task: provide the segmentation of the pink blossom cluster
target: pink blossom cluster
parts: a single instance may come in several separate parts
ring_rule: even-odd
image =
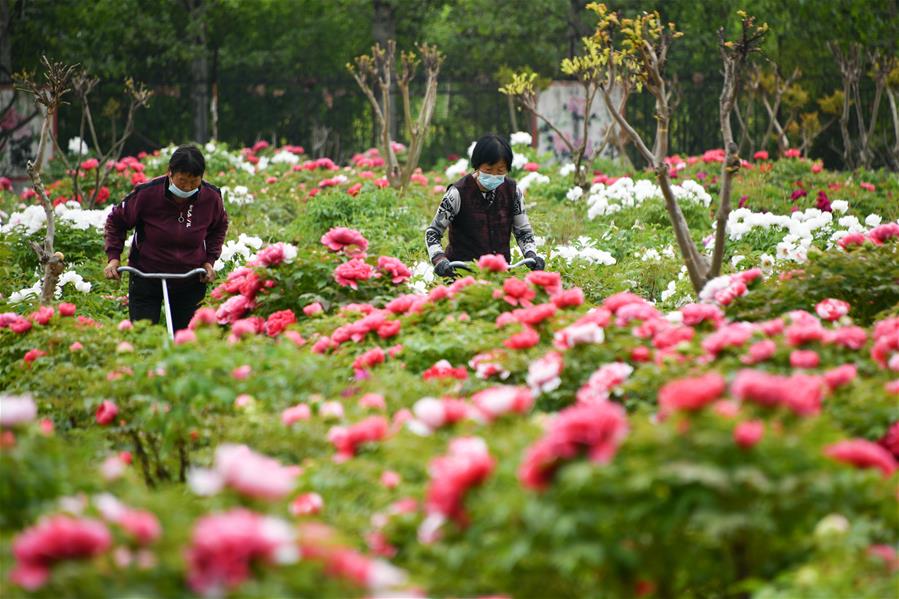
[[[676,411],[694,411],[699,410],[718,399],[724,392],[726,388],[726,382],[722,376],[716,373],[708,373],[700,376],[682,378],[667,382],[659,391],[658,396],[659,413],[660,417],[664,417]]]
[[[874,343],[871,350],[871,358],[883,368],[888,368],[894,371],[899,371],[899,317],[892,317],[876,323],[873,332],[873,337]]]
[[[819,413],[826,384],[822,376],[803,374],[794,374],[790,376],[777,375],[758,370],[744,369],[739,371],[731,384],[730,393],[736,399],[757,404],[764,407],[785,407],[800,416],[815,415]]]
[[[423,380],[440,379],[454,379],[463,381],[468,379],[468,372],[465,366],[453,367],[449,361],[445,360],[440,360],[422,373]]]
[[[838,245],[845,250],[849,250],[857,246],[863,246],[866,242],[870,242],[876,245],[881,245],[892,239],[899,239],[899,223],[886,223],[876,227],[865,233],[857,232],[847,234],[838,241]]]
[[[722,275],[708,282],[699,294],[701,301],[709,303],[713,302],[722,306],[727,306],[737,298],[747,294],[751,284],[762,276],[762,271],[758,267],[746,271],[729,275]]]
[[[587,404],[603,402],[608,400],[612,391],[625,382],[633,371],[633,367],[623,362],[615,362],[601,365],[579,389],[576,396],[578,403]]]
[[[196,469],[190,472],[189,481],[192,490],[201,495],[215,495],[225,486],[247,497],[264,500],[277,500],[286,497],[294,488],[300,470],[295,466],[284,466],[274,459],[255,452],[245,445],[224,444],[218,446],[215,453],[214,464],[212,470]]]
[[[393,284],[400,284],[411,278],[412,274],[408,267],[397,258],[386,256],[380,256],[378,260],[378,269],[388,276]]]
[[[549,486],[555,472],[563,463],[574,459],[583,453],[593,462],[601,464],[610,462],[628,433],[627,418],[623,407],[613,402],[594,402],[571,406],[559,412],[550,423],[547,433],[528,449],[518,472],[522,484],[533,489],[544,489]]]
[[[407,422],[411,430],[422,433],[429,433],[443,427],[460,421],[473,415],[472,407],[463,400],[451,397],[443,397],[439,399],[431,397],[426,397],[418,400],[413,406],[412,410],[415,420]]]
[[[474,394],[471,399],[473,403],[487,422],[491,422],[501,416],[510,413],[522,414],[530,410],[534,402],[534,396],[530,389],[522,386],[500,385],[485,389]]]
[[[503,350],[496,349],[474,355],[469,362],[469,367],[473,369],[477,378],[486,379],[496,377],[505,380],[511,373],[502,365]]]
[[[9,576],[12,582],[30,591],[36,590],[45,584],[49,578],[53,565],[61,561],[92,558],[105,552],[111,547],[112,538],[106,526],[100,521],[87,518],[77,518],[64,515],[56,515],[43,520],[36,525],[21,532],[13,539],[12,552],[16,564]]]
[[[490,476],[495,466],[495,460],[490,456],[486,443],[478,437],[459,437],[450,442],[447,454],[434,458],[429,465],[430,480],[426,491],[425,510],[428,515],[419,531],[419,538],[426,542],[436,540],[440,526],[447,520],[453,520],[463,526],[466,521],[463,502],[465,496],[470,489],[481,484]]]
[[[535,395],[542,393],[550,392],[558,388],[561,383],[561,374],[564,367],[564,359],[561,353],[554,351],[550,351],[545,355],[530,364],[526,381],[528,386]]]
[[[881,445],[864,439],[851,439],[838,442],[827,447],[824,451],[826,456],[838,461],[850,464],[859,468],[875,468],[880,470],[886,478],[891,476],[899,467],[893,454]]]
[[[347,426],[336,426],[331,428],[328,433],[328,439],[337,449],[336,461],[344,461],[353,457],[361,445],[378,441],[386,438],[389,428],[388,421],[382,416],[371,416],[355,424]]]
[[[251,576],[251,566],[258,563],[292,563],[298,559],[299,553],[294,533],[286,522],[261,515],[243,508],[239,508],[226,512],[210,514],[199,519],[194,526],[190,545],[186,554],[188,584],[194,592],[204,596],[220,596],[239,585]]]
[[[337,266],[333,273],[334,280],[342,287],[350,286],[353,290],[358,289],[358,282],[368,280],[373,277],[378,276],[372,267],[363,260],[359,258],[354,258]]]
[[[350,256],[365,253],[369,244],[366,238],[357,230],[344,227],[335,227],[330,229],[327,233],[323,235],[320,241],[324,245],[332,252],[343,252]]]

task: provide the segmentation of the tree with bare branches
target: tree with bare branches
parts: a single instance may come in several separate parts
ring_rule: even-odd
[[[391,185],[405,191],[418,164],[436,104],[439,72],[445,57],[435,46],[424,44],[417,45],[418,53],[401,51],[399,73],[396,64],[396,42],[388,39],[386,49],[377,44],[373,45],[371,54],[356,57],[354,64],[347,64],[347,68],[371,104],[379,129],[380,143],[387,167],[387,176]],[[402,96],[405,130],[410,142],[406,161],[402,170],[391,143],[391,100],[394,78]],[[417,116],[413,115],[410,86],[419,64],[423,65],[426,73],[425,90]],[[380,93],[380,103],[375,92]]]
[[[38,82],[34,74],[24,73],[16,77],[17,86],[20,90],[33,96],[36,104],[44,113],[44,121],[41,128],[37,153],[35,159],[27,162],[27,172],[46,215],[47,227],[43,243],[32,242],[32,246],[44,270],[41,297],[42,304],[50,304],[53,300],[57,282],[64,269],[64,255],[54,251],[55,221],[53,205],[46,192],[41,177],[41,171],[54,117],[62,104],[64,95],[70,91],[71,79],[76,70],[77,65],[68,65],[58,62],[51,62],[44,56],[41,61],[44,68],[43,82]]]
[[[661,190],[678,245],[692,284],[697,293],[713,278],[720,274],[726,240],[726,224],[729,213],[732,180],[741,163],[732,130],[731,120],[741,76],[752,54],[757,53],[767,32],[767,24],[756,25],[755,19],[741,12],[741,34],[735,42],[725,39],[723,28],[719,32],[719,48],[724,68],[724,83],[719,102],[720,124],[726,155],[722,168],[721,185],[715,242],[710,263],[697,249],[684,216],[673,193],[666,161],[668,149],[668,133],[671,114],[671,89],[664,73],[671,42],[682,35],[672,23],[663,23],[658,12],[644,13],[633,19],[621,18],[603,4],[592,3],[587,6],[600,17],[591,44],[595,45],[604,74],[600,82],[600,92],[608,109],[623,130],[627,132],[640,153],[655,173]],[[647,89],[655,99],[656,133],[652,151],[623,114],[615,110],[610,92],[614,84],[621,79],[630,80],[637,90]]]
[[[90,94],[99,82],[98,78],[88,75],[84,69],[80,69],[72,76],[72,88],[82,107],[79,134],[79,138],[84,139],[86,126],[98,155],[99,166],[93,170],[93,179],[90,193],[83,197],[83,205],[87,208],[92,208],[96,205],[99,193],[110,175],[111,170],[105,166],[111,161],[118,161],[121,156],[124,145],[133,132],[135,114],[138,109],[148,106],[153,93],[141,83],[136,83],[130,78],[125,80],[125,92],[129,100],[124,127],[120,134],[116,135],[116,115],[118,111],[115,107],[106,111],[111,121],[112,140],[106,151],[102,151],[99,137],[95,126],[90,104]],[[57,154],[64,164],[67,172],[71,174],[74,198],[81,196],[82,170],[81,163],[77,160],[71,162],[62,149],[57,138],[51,131],[50,135],[57,150]]]

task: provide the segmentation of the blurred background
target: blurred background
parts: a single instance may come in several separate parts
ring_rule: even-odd
[[[12,73],[39,70],[40,56],[81,65],[101,80],[90,97],[99,137],[114,137],[127,107],[122,85],[127,77],[146,84],[154,93],[148,108],[138,111],[124,154],[153,150],[173,142],[218,140],[243,147],[259,140],[302,145],[310,155],[344,160],[357,151],[376,145],[376,125],[369,105],[345,66],[376,43],[396,38],[398,49],[412,49],[416,42],[434,43],[447,56],[439,75],[439,95],[431,131],[421,159],[424,167],[461,152],[482,132],[533,131],[533,118],[521,112],[498,89],[510,71],[530,68],[548,81],[564,79],[558,62],[579,52],[580,38],[591,33],[595,20],[579,0],[0,0],[0,85],[5,85],[8,106]],[[717,113],[721,78],[716,29],[736,23],[736,11],[742,8],[768,22],[771,30],[756,87],[745,85],[740,104],[754,150],[777,145],[764,137],[770,123],[764,101],[774,102],[778,72],[783,82],[795,74],[776,111],[782,123],[792,123],[794,138],[800,138],[802,126],[821,128],[807,153],[832,168],[842,168],[840,135],[833,92],[842,89],[840,68],[827,44],[861,43],[867,52],[876,49],[895,56],[898,27],[896,0],[617,0],[607,4],[626,13],[656,9],[686,34],[672,46],[667,72],[676,78],[670,152],[693,155],[721,145]],[[873,131],[879,137],[874,165],[889,165],[896,107],[883,95]],[[653,128],[652,98],[647,94],[633,94],[627,108],[629,119],[644,131]],[[58,126],[60,143],[78,135],[81,110],[75,101],[60,111]],[[28,115],[5,112],[3,119],[4,146]],[[860,102],[872,105],[876,90],[872,77],[864,76],[860,86]]]

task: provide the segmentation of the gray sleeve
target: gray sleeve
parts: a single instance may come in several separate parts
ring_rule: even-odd
[[[459,211],[461,203],[461,197],[457,187],[450,187],[444,196],[431,223],[427,228],[425,233],[425,237],[428,254],[431,261],[440,254],[444,253],[442,242],[443,235]]]
[[[538,253],[532,228],[525,210],[523,194],[520,188],[516,188],[516,197],[513,208],[513,233],[516,239],[518,245],[523,255],[527,255],[528,252]]]

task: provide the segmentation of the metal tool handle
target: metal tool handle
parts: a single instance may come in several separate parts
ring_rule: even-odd
[[[144,278],[153,279],[187,279],[193,276],[205,274],[206,270],[203,268],[196,268],[185,273],[145,273],[135,268],[128,266],[121,266],[117,268],[117,272],[127,272]]]
[[[532,266],[536,265],[536,261],[531,258],[526,258],[518,262],[509,265],[509,270],[514,269],[524,265],[528,266]],[[468,271],[472,271],[472,262],[458,261],[449,262],[450,266]]]

